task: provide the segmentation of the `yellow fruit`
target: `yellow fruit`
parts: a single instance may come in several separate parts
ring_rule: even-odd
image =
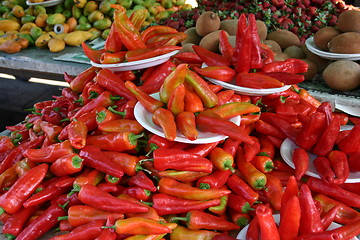
[[[87,0],[74,0],[75,6],[79,8],[84,8],[87,2]]]
[[[12,31],[17,31],[19,30],[21,26],[20,23],[12,20],[4,19],[6,20],[0,20],[0,30],[5,32]]]
[[[80,45],[87,40],[92,37],[92,34],[90,32],[84,31],[74,31],[67,34],[64,39],[65,43],[70,46],[78,46]]]
[[[65,46],[65,44],[64,40],[56,38],[51,39],[48,43],[48,47],[51,52],[59,52],[63,50],[64,50]]]
[[[31,28],[37,26],[35,23],[29,22],[27,23],[24,24],[24,26],[23,24],[19,30],[19,32],[30,32]]]
[[[48,46],[48,42],[52,39],[53,39],[53,35],[49,32],[47,32],[37,38],[35,42],[35,46],[39,48],[46,48]]]
[[[24,16],[25,14],[24,8],[23,7],[19,5],[15,5],[12,9],[12,13],[18,18],[20,18]]]
[[[48,15],[49,14],[43,13],[39,13],[36,18],[35,21],[35,22],[38,27],[43,28],[47,26],[46,19],[47,21]]]

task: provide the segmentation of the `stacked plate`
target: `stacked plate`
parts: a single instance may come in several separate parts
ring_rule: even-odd
[[[307,39],[305,43],[309,51],[323,58],[331,60],[360,60],[360,54],[347,54],[333,53],[320,50],[315,44],[314,42],[314,38],[312,37],[311,37]]]
[[[159,65],[165,62],[170,59],[170,57],[174,55],[180,51],[176,50],[166,54],[147,59],[130,62],[121,63],[109,64],[101,64],[91,61],[92,66],[99,67],[99,68],[108,69],[115,72],[120,71],[126,71],[142,69],[147,68],[154,66]]]

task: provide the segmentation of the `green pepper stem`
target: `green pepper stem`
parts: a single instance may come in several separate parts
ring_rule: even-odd
[[[68,220],[68,216],[60,216],[62,217],[58,217],[58,221],[64,220]]]
[[[76,168],[80,168],[81,166],[82,161],[83,163],[83,159],[78,156],[74,156],[72,159],[72,165]]]
[[[126,111],[122,112],[116,110],[114,109],[118,107],[116,106],[109,106],[108,109],[110,111],[113,113],[117,114],[124,117],[126,115]]]
[[[136,135],[132,133],[130,133],[129,136],[129,140],[132,145],[135,145],[136,144],[138,139],[144,136],[144,133],[143,133]]]

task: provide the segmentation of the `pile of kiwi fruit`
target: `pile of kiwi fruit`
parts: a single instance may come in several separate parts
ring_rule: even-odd
[[[316,47],[323,51],[339,54],[360,54],[360,10],[348,10],[341,13],[338,18],[336,26],[327,26],[320,29],[314,34],[314,43]],[[322,74],[323,79],[330,88],[341,91],[347,91],[355,89],[360,86],[360,65],[356,62],[345,58],[340,60],[334,61],[327,65]]]

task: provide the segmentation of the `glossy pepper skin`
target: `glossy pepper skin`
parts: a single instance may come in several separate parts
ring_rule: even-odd
[[[152,120],[154,124],[162,128],[163,131],[166,139],[170,141],[174,141],[177,135],[175,118],[173,114],[170,110],[163,108],[159,108],[157,109],[156,109],[152,116]]]
[[[276,224],[272,215],[272,212],[271,208],[265,205],[261,205],[257,207],[255,211],[258,222],[260,229],[260,233],[262,238],[267,239],[272,239],[277,240],[275,239],[280,239],[279,233],[277,229]]]
[[[43,180],[47,172],[48,168],[47,164],[43,163],[33,168],[23,175],[11,186],[9,190],[0,196],[0,207],[8,213],[13,214],[22,207],[22,205],[30,196],[36,189]]]
[[[141,36],[139,32],[134,26],[129,19],[126,14],[126,10],[123,6],[119,5],[117,5],[114,14],[114,22],[116,30],[119,34],[121,41],[128,51],[147,48],[144,42],[142,41]]]
[[[216,198],[219,198],[230,193],[231,191],[224,189],[202,189],[195,187],[190,186],[185,183],[182,183],[173,179],[166,177],[168,178],[161,178],[159,182],[158,181],[159,192],[162,193],[181,198],[193,200],[208,200]]]
[[[148,210],[147,208],[139,203],[137,203],[127,200],[117,198],[108,193],[101,190],[97,187],[93,185],[89,184],[84,184],[81,188],[78,195],[80,201],[92,207],[96,208],[100,210],[121,213],[143,212],[147,212]]]
[[[198,210],[193,210],[189,211],[186,217],[176,217],[173,219],[184,220],[187,222],[187,227],[192,230],[197,230],[201,229],[226,231],[229,230],[235,230],[239,229],[239,226],[233,223],[223,219],[217,216]]]

